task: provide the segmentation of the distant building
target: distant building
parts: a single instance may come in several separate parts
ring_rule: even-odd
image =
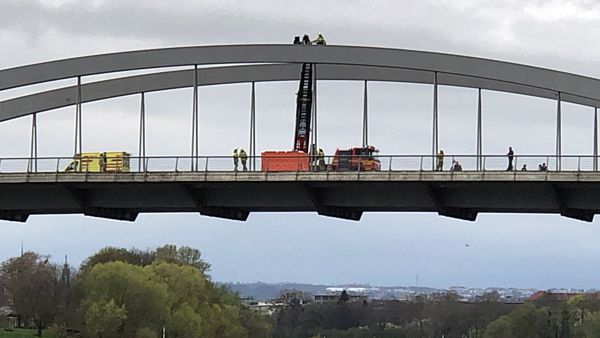
[[[329,303],[335,303],[339,301],[343,290],[338,292],[339,291],[329,293],[325,293],[315,294],[313,299],[314,303],[320,304]],[[348,292],[347,293],[349,297],[349,302],[354,302],[366,300],[369,298],[365,295]]]

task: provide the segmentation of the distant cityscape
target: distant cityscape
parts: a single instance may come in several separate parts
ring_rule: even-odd
[[[408,301],[420,296],[431,298],[441,294],[452,293],[456,295],[461,302],[474,302],[487,294],[495,294],[499,297],[498,301],[506,303],[522,303],[539,291],[555,294],[597,293],[597,289],[556,288],[545,290],[540,290],[533,288],[509,288],[497,287],[475,288],[460,286],[453,286],[446,289],[414,286],[404,286],[384,287],[352,284],[348,285],[333,285],[335,286],[294,283],[277,283],[273,284],[257,282],[258,283],[223,283],[227,288],[237,293],[243,298],[259,301],[269,301],[277,298],[286,293],[294,291],[301,292],[306,299],[319,302],[325,299],[337,299],[344,290],[351,296],[369,300],[401,300]]]

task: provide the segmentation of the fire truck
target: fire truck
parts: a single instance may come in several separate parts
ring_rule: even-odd
[[[292,151],[265,151],[261,153],[261,165],[262,171],[274,172],[283,171],[300,171],[321,170],[344,171],[377,171],[381,169],[380,161],[376,158],[378,152],[373,146],[357,147],[345,150],[337,149],[331,164],[325,167],[318,165],[316,147],[310,144],[310,132],[313,95],[313,63],[303,63],[297,96],[296,117],[294,146]]]
[[[379,151],[372,146],[368,146],[366,147],[357,147],[345,150],[337,149],[331,164],[329,166],[328,170],[333,171],[377,171],[381,170],[381,165],[380,161],[377,157]]]

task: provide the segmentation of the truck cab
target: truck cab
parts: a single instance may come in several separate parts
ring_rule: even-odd
[[[335,155],[329,168],[332,171],[377,171],[381,170],[381,165],[380,160],[376,157],[379,151],[372,146],[365,147],[356,147],[344,150],[337,149]]]

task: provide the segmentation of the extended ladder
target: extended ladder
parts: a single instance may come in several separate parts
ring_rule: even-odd
[[[307,153],[309,152],[311,112],[312,106],[312,69],[313,67],[311,63],[303,63],[302,68],[301,76],[297,98],[296,123],[294,147],[294,151],[301,151]]]

